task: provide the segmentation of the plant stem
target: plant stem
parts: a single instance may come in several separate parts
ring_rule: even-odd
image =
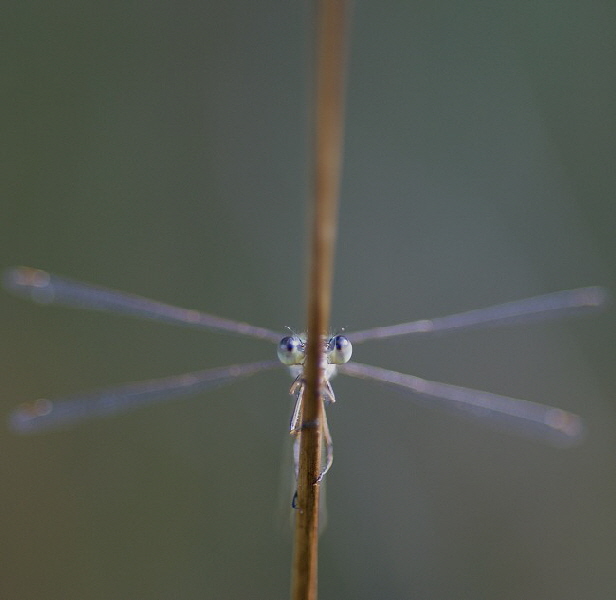
[[[323,369],[324,337],[328,328],[329,319],[342,154],[344,98],[345,30],[347,6],[346,0],[317,0],[316,40],[315,111],[313,215],[310,236],[310,265],[309,269],[307,347],[304,369],[304,385],[301,422],[300,456],[297,487],[297,501],[292,579],[292,600],[317,600],[317,587],[319,488],[318,479],[321,468],[322,422],[323,405],[320,392],[324,376]]]

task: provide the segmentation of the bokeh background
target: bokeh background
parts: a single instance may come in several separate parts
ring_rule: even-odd
[[[3,171],[1,196],[0,259],[2,266],[25,264],[275,329],[304,324],[310,9],[304,2],[34,2],[8,6],[3,15],[2,70]],[[357,2],[354,12],[348,98],[346,156],[332,325],[354,329],[440,315],[556,290],[595,284],[616,290],[615,4],[592,0],[584,3]],[[335,381],[338,403],[329,411],[337,458],[327,481],[328,526],[321,543],[320,598],[601,599],[613,596],[616,583],[616,327],[613,308],[596,317],[358,346],[355,359],[430,378],[557,405],[583,415],[590,431],[584,445],[564,451],[419,407],[403,392],[341,377]],[[287,374],[280,370],[197,397],[46,435],[19,437],[6,430],[0,434],[0,596],[10,599],[265,599],[288,597],[290,563]],[[0,294],[0,401],[4,415],[22,401],[272,356],[268,344],[102,314],[33,305],[4,293]]]

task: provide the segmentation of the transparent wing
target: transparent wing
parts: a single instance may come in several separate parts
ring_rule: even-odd
[[[201,392],[207,389],[228,384],[237,380],[282,365],[278,360],[270,360],[188,373],[182,375],[125,384],[119,386],[56,400],[41,399],[18,406],[9,417],[9,426],[18,433],[31,433],[60,428],[86,420],[109,416],[133,410],[142,406]]]
[[[505,325],[541,319],[553,318],[586,313],[606,305],[608,298],[607,291],[600,287],[588,287],[556,292],[520,300],[432,319],[421,320],[390,326],[373,328],[345,335],[353,343],[359,343],[369,340],[387,338],[409,334],[442,332],[484,325]]]
[[[281,335],[271,330],[218,317],[195,310],[176,307],[129,293],[118,291],[57,276],[44,271],[27,267],[16,267],[5,271],[3,282],[5,288],[16,294],[43,304],[57,304],[76,308],[106,311],[142,318],[178,324],[198,328],[229,332],[255,338],[263,339],[278,343]]]
[[[359,363],[348,363],[337,367],[339,372],[355,377],[377,381],[408,389],[422,396],[430,398],[429,405],[456,411],[461,411],[476,417],[487,419],[508,429],[560,445],[567,445],[577,441],[583,436],[584,428],[581,418],[567,411],[537,403],[443,383],[430,381],[397,372]]]

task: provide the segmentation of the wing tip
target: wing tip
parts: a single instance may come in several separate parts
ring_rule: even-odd
[[[609,305],[611,301],[611,296],[609,292],[606,288],[599,286],[593,286],[591,287],[583,288],[577,291],[577,297],[580,306],[598,307],[600,308]]]
[[[555,434],[554,442],[556,446],[563,447],[571,447],[579,444],[586,438],[586,427],[582,418],[569,412],[557,408],[553,408],[547,412],[545,419],[545,423]]]
[[[49,400],[43,398],[33,401],[24,403],[20,405],[11,412],[8,419],[9,428],[14,432],[20,434],[29,434],[42,428],[43,418],[51,414],[53,407],[53,403]]]
[[[2,284],[5,289],[17,295],[24,296],[40,303],[50,303],[53,299],[53,290],[51,285],[50,287],[51,276],[48,272],[34,268],[22,266],[17,266],[6,269],[2,275]]]

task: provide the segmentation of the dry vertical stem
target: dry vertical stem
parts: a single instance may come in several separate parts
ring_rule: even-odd
[[[342,156],[345,49],[345,29],[348,4],[345,0],[317,0],[314,162],[314,198],[312,228],[310,234],[310,264],[309,268],[308,337],[304,374],[305,384],[301,422],[300,460],[297,487],[297,501],[292,579],[292,600],[317,600],[318,520],[319,512],[319,486],[316,482],[321,468],[322,412],[323,408],[320,393],[322,378],[323,336],[327,333],[331,300],[331,291]]]

